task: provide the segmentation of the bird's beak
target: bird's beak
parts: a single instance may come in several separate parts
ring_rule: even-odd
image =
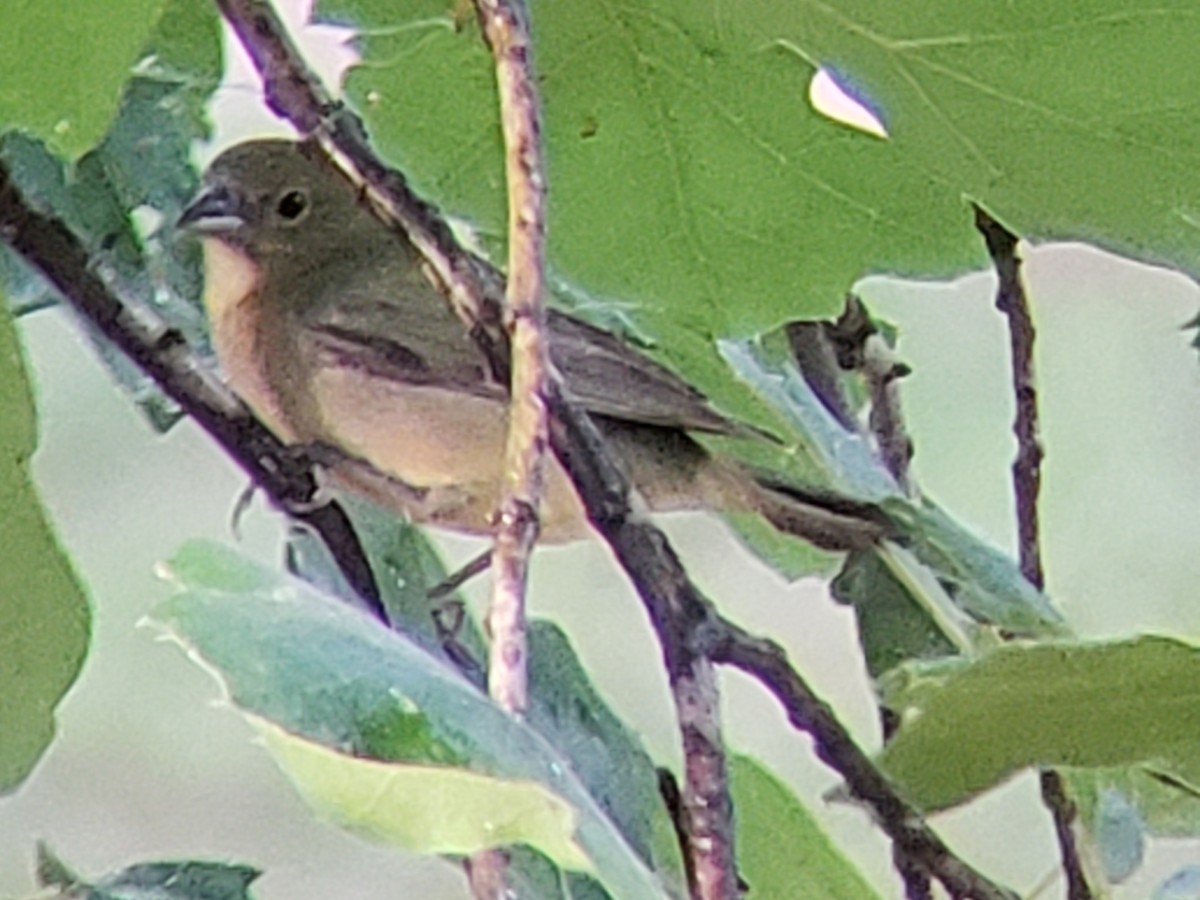
[[[177,223],[179,228],[187,229],[202,234],[213,234],[217,235],[232,232],[247,224],[243,200],[232,189],[222,185],[213,185],[203,189],[183,211]]]

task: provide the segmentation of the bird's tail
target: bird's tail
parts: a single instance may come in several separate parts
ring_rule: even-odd
[[[747,494],[747,504],[777,529],[828,550],[843,551],[870,547],[889,535],[894,528],[885,513],[876,505],[847,498],[823,491],[801,488],[757,473],[753,478]]]

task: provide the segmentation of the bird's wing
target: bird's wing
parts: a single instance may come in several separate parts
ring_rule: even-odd
[[[486,360],[462,324],[415,266],[396,254],[394,247],[386,245],[375,259],[345,261],[346,272],[330,274],[331,290],[301,313],[304,327],[329,364],[359,368],[367,374],[405,384],[443,387],[475,396],[503,401],[508,390],[493,379]]]
[[[714,409],[704,394],[668,369],[614,335],[560,311],[551,310],[548,317],[552,360],[561,373],[572,397],[590,412],[639,423],[721,434],[746,436],[757,431],[724,416]]]
[[[356,365],[375,375],[406,383],[449,386],[477,396],[503,398],[507,389],[493,381],[486,361],[458,319],[426,283],[408,285],[403,302],[377,300],[382,293],[392,298],[396,291],[380,292],[362,284],[361,275],[345,279],[336,303],[325,304],[308,319],[307,328],[337,365]],[[552,309],[548,316],[551,356],[573,400],[592,413],[637,423],[713,433],[742,436],[759,433],[718,413],[699,390],[618,337],[565,313]]]

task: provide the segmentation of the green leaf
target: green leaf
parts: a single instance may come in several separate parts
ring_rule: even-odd
[[[902,726],[882,753],[881,762],[912,800],[928,810],[956,805],[1029,766],[1114,767],[1147,764],[1187,784],[1200,785],[1200,653],[1194,645],[1166,638],[1144,637],[1121,642],[1094,644],[1007,645],[974,663],[949,664],[904,678],[900,672],[885,685],[886,705],[902,714]]]
[[[898,578],[879,554],[873,551],[857,551],[848,555],[841,571],[831,584],[832,595],[838,601],[854,608],[858,623],[859,638],[868,672],[875,678],[909,660],[942,658],[968,648],[958,646],[945,635],[949,628],[939,628],[935,617],[919,602],[918,593]]]
[[[429,600],[429,591],[444,581],[449,573],[423,530],[392,512],[351,494],[339,494],[338,498],[352,518],[356,532],[374,572],[390,622],[412,640],[431,653],[443,654],[443,636],[436,626],[435,617],[439,604],[464,602],[457,593],[438,601]],[[289,535],[288,548],[291,570],[327,593],[335,594],[352,603],[359,602],[322,540],[308,529],[299,528]],[[454,638],[478,665],[479,683],[484,683],[483,667],[487,650],[477,624],[465,611]]]
[[[508,882],[515,896],[552,900],[609,900],[609,894],[592,878],[578,872],[565,872],[557,867],[546,857],[527,847],[513,847],[508,852]]]
[[[900,528],[913,555],[932,570],[957,607],[979,622],[994,626],[1009,634],[1024,637],[1063,637],[1070,633],[1061,616],[1045,595],[1028,583],[1011,557],[982,541],[926,498],[919,501],[887,500],[882,507]]]
[[[914,560],[898,547],[886,546],[876,552],[884,566],[859,567],[859,572],[841,583],[848,601],[856,607],[872,673],[878,674],[900,662],[908,651],[925,658],[947,643],[964,652],[974,647],[979,637],[971,622],[985,623],[1020,636],[1061,636],[1067,633],[1061,617],[1045,596],[1026,581],[1013,561],[956,523],[931,501],[905,498],[865,437],[847,429],[832,415],[790,361],[779,359],[768,338],[760,341],[718,341],[719,350],[736,374],[783,417],[808,464],[799,466],[794,454],[779,453],[774,468],[800,475],[808,470],[810,482],[859,499],[879,503],[893,520]],[[778,555],[777,544],[760,538],[750,543],[768,559]],[[879,602],[881,592],[893,597],[895,604]]]
[[[203,94],[211,94],[221,79],[223,72],[223,59],[221,21],[215,5],[189,0],[166,0],[165,9],[144,49],[146,63],[141,70],[143,75],[173,81],[193,87]]]
[[[26,778],[53,738],[55,708],[80,671],[90,638],[90,611],[84,590],[55,536],[40,503],[28,467],[37,440],[32,394],[26,377],[14,321],[0,305],[0,511],[0,546],[5,554],[0,570],[0,792],[11,790]]]
[[[529,625],[529,660],[530,706],[526,721],[571,760],[576,773],[606,814],[616,823],[628,842],[663,876],[682,884],[682,868],[673,827],[658,794],[656,768],[636,735],[617,719],[593,687],[565,635],[552,623],[535,621]],[[379,579],[391,620],[411,639],[436,656],[443,653],[442,638],[434,627],[428,590],[445,579],[447,571],[422,530],[373,505],[345,497],[357,531]],[[305,531],[289,539],[293,560],[304,559],[298,572],[319,585],[332,585],[341,597],[348,591],[321,541]],[[479,664],[486,660],[486,650],[474,620],[466,613],[455,637]]]
[[[1200,19],[1189,4],[1151,6],[1129,0],[1085,0],[1079,3],[999,6],[986,0],[941,0],[919,4],[843,0],[829,7],[812,0],[792,7],[756,0],[741,12],[803,48],[808,56],[842,73],[883,112],[891,137],[890,148],[941,187],[982,203],[1016,233],[1031,240],[1080,239],[1147,261],[1167,263],[1197,274],[1196,216],[1200,195],[1196,174],[1199,124],[1189,106],[1200,85],[1200,74],[1191,62],[1200,36]],[[938,246],[942,264],[926,274],[942,274],[966,256],[960,244]],[[912,187],[898,180],[895,192]]]
[[[749,886],[749,896],[764,898],[783,898],[801,896],[815,900],[865,900],[879,896],[863,879],[853,864],[838,850],[811,815],[786,786],[753,759],[742,755],[730,757],[730,780],[737,816],[737,847],[740,875]]]
[[[1110,787],[1101,793],[1095,815],[1088,824],[1089,832],[1098,851],[1107,879],[1115,885],[1125,881],[1141,867],[1145,851],[1145,834],[1144,825],[1136,808],[1122,792]]]
[[[103,3],[80,3],[69,0],[16,0],[5,5],[4,26],[0,31],[0,123],[27,129],[52,144],[60,152],[73,157],[92,145],[106,131],[120,99],[122,89],[167,4],[167,0],[109,0]]]
[[[124,84],[115,118],[105,136],[74,164],[64,163],[45,142],[16,130],[0,137],[0,152],[27,200],[65,221],[96,257],[120,277],[122,291],[153,307],[196,346],[205,346],[206,330],[198,304],[201,287],[199,247],[172,226],[198,187],[198,178],[189,161],[193,144],[209,135],[206,105],[219,80],[221,60],[219,23],[214,7],[191,0],[168,0],[164,17],[148,39],[145,64]],[[179,412],[135,366],[92,333],[98,353],[119,383],[132,395],[155,426],[163,430],[179,418]],[[7,254],[0,269],[0,284],[8,286],[21,310],[57,301],[57,294]],[[131,219],[133,209],[145,214],[138,220]]]
[[[575,810],[563,798],[537,781],[500,778],[452,766],[398,765],[347,755],[291,734],[261,719],[258,726],[265,745],[312,806],[343,826],[373,841],[391,844],[426,853],[468,855],[489,848],[521,842],[535,848],[564,868],[591,873],[594,864],[575,838],[577,819]]]
[[[38,880],[40,886],[61,888],[65,895],[82,900],[250,900],[249,885],[262,874],[251,866],[201,861],[180,861],[136,864],[105,876],[94,883],[88,883],[75,874],[43,844],[38,844]]]
[[[450,853],[451,839],[463,842],[455,852],[465,852],[491,828],[491,845],[528,842],[562,866],[586,867],[614,896],[665,897],[667,892],[592,799],[566,759],[530,727],[514,721],[453,670],[400,635],[297,580],[275,575],[214,544],[186,544],[170,566],[181,590],[157,609],[154,616],[219,676],[234,703],[247,714],[269,722],[270,743],[302,789],[341,820],[387,840],[403,843],[416,839],[400,821],[445,820],[457,830],[439,836],[438,851]],[[374,791],[388,791],[387,811],[358,803]],[[501,812],[520,809],[520,815],[498,818]],[[443,789],[454,792],[452,804]]]
[[[837,571],[838,555],[781,532],[758,515],[750,513],[727,513],[722,517],[744,544],[764,562],[789,582],[807,576],[828,577]]]
[[[745,336],[791,319],[831,315],[846,288],[869,272],[945,277],[986,263],[964,199],[979,201],[1023,237],[1089,240],[1120,252],[1197,271],[1197,124],[1190,108],[1200,82],[1191,57],[1200,37],[1200,21],[1187,6],[1152,8],[1127,0],[998,8],[988,0],[939,0],[918,4],[866,0],[741,3],[736,10],[688,0],[652,0],[627,6],[561,2],[534,5],[533,26],[549,163],[552,257],[564,275],[603,294],[641,299],[653,333],[677,320],[711,336]],[[499,132],[490,62],[471,20],[456,24],[449,0],[396,5],[369,0],[322,0],[321,13],[361,26],[364,61],[348,78],[347,87],[386,152],[439,203],[499,236],[503,217]],[[815,113],[807,99],[811,79],[824,66],[881,116],[891,137],[882,141]]]
[[[790,319],[832,315],[846,290],[879,248],[898,261],[937,263],[929,245],[969,223],[960,197],[940,190],[899,161],[917,195],[902,196],[884,180],[896,172],[871,161],[889,157],[886,145],[834,124],[811,108],[805,98],[813,67],[777,46],[761,20],[778,18],[739,7],[736,15],[715,12],[710,4],[658,1],[627,7],[545,2],[533,8],[536,60],[545,111],[553,256],[564,275],[604,294],[645,299],[644,317],[667,329],[675,318],[709,334],[748,334]],[[322,12],[363,26],[364,61],[346,85],[384,149],[448,210],[468,214],[495,235],[503,221],[499,139],[491,65],[472,22],[455,30],[450,3],[425,2],[400,13],[385,4],[340,0],[322,3]],[[812,13],[793,6],[786,18],[800,23]],[[907,220],[920,208],[921,227]]]
[[[759,343],[749,341],[719,341],[719,350],[734,372],[783,416],[793,434],[800,438],[801,447],[814,462],[822,477],[822,483],[841,493],[863,500],[876,502],[899,496],[899,490],[894,480],[880,463],[866,438],[843,427],[821,402],[791,361],[772,365]]]
[[[880,141],[855,134],[814,112],[804,99],[812,69],[776,48],[744,14],[713,16],[711,5],[659,0],[626,8],[580,3],[542,3],[533,8],[536,61],[542,95],[551,196],[549,211],[550,258],[558,276],[598,297],[617,297],[663,362],[683,372],[720,406],[753,423],[773,428],[750,391],[731,379],[713,344],[719,336],[744,336],[792,319],[833,315],[877,248],[915,273],[940,262],[933,235],[969,230],[968,212],[958,194],[938,193],[932,181],[911,169],[904,194],[894,191],[895,172],[874,170],[865,161],[886,152]],[[401,7],[372,0],[322,0],[320,15],[359,26],[364,60],[347,78],[345,90],[367,119],[375,144],[446,212],[472,220],[495,259],[503,259],[504,188],[493,67],[471,18],[458,27],[450,0],[426,0]],[[920,226],[899,221],[919,209]],[[983,262],[982,250],[972,244],[970,260]]]
[[[1151,900],[1198,900],[1200,896],[1200,866],[1194,865],[1188,865],[1178,870],[1160,884],[1152,896]]]
[[[531,698],[527,722],[572,761],[575,771],[592,796],[643,859],[650,861],[653,869],[682,892],[684,877],[677,836],[660,796],[657,769],[637,735],[615,716],[591,683],[567,637],[557,625],[543,621],[533,621],[529,630],[529,676]]]
[[[943,278],[987,265],[967,201],[979,202],[1017,233],[1032,240],[1081,239],[1135,257],[1199,272],[1196,231],[1200,216],[1200,123],[1192,112],[1200,75],[1192,59],[1200,38],[1200,20],[1187,4],[1152,7],[1129,0],[999,6],[990,0],[745,2],[732,7],[693,0],[648,0],[624,5],[559,2],[533,3],[534,60],[542,94],[550,192],[549,260],[561,277],[601,297],[616,297],[658,353],[728,410],[768,428],[772,425],[746,412],[748,391],[733,389],[713,349],[714,340],[762,333],[790,319],[829,317],[853,282],[870,273]],[[362,28],[363,61],[346,79],[347,94],[365,116],[377,144],[436,204],[477,224],[494,259],[503,259],[504,191],[493,73],[473,22],[450,0],[395,4],[377,0],[320,0],[320,13]],[[813,77],[823,66],[886,123],[888,139],[866,135],[813,111],[807,96]]]

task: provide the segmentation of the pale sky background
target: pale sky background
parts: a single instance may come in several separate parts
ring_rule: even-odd
[[[43,436],[34,469],[61,535],[92,591],[96,618],[94,644],[82,677],[61,708],[59,737],[30,781],[0,804],[0,897],[32,893],[33,839],[41,837],[86,876],[138,861],[192,857],[240,860],[266,869],[254,892],[260,900],[415,897],[450,900],[466,897],[459,872],[447,864],[369,845],[313,818],[233,710],[215,705],[220,692],[210,677],[136,623],[169,591],[152,573],[185,539],[211,536],[274,564],[279,557],[279,519],[257,501],[235,539],[228,524],[244,480],[199,431],[186,422],[165,437],[154,434],[115,387],[64,314],[50,311],[21,322],[37,384]],[[1131,264],[1080,246],[1026,248],[1026,274],[1039,326],[1038,362],[1047,453],[1043,503],[1049,588],[1081,634],[1100,637],[1143,631],[1200,634],[1193,576],[1200,519],[1200,365],[1180,326],[1200,309],[1200,290],[1180,275]],[[1006,334],[992,306],[993,276],[982,272],[942,286],[872,278],[859,287],[873,311],[901,325],[901,354],[916,370],[905,383],[904,403],[917,447],[915,471],[925,489],[978,531],[1004,546],[1012,545],[1008,466],[1012,456]],[[694,515],[670,517],[669,530],[696,581],[744,626],[774,635],[867,747],[879,739],[851,618],[814,581],[788,585],[731,542],[719,521]],[[532,587],[532,613],[560,621],[614,709],[640,731],[658,761],[678,763],[670,704],[642,610],[602,548],[594,543],[539,552]],[[730,744],[763,760],[817,812],[835,840],[888,897],[900,897],[886,842],[860,811],[819,800],[837,781],[811,754],[808,740],[787,728],[774,704],[736,672],[722,678]],[[1032,777],[1022,776],[962,810],[935,818],[937,829],[973,863],[1026,895],[1055,868],[1055,844]],[[243,134],[286,131],[256,104],[256,82],[235,65],[217,104],[217,149]],[[1157,880],[1200,854],[1187,842],[1155,842],[1142,873],[1115,893],[1118,898],[1147,898]],[[477,553],[479,542],[441,538],[451,565]],[[315,31],[329,61],[332,35]],[[1062,896],[1057,885],[1040,896]]]

